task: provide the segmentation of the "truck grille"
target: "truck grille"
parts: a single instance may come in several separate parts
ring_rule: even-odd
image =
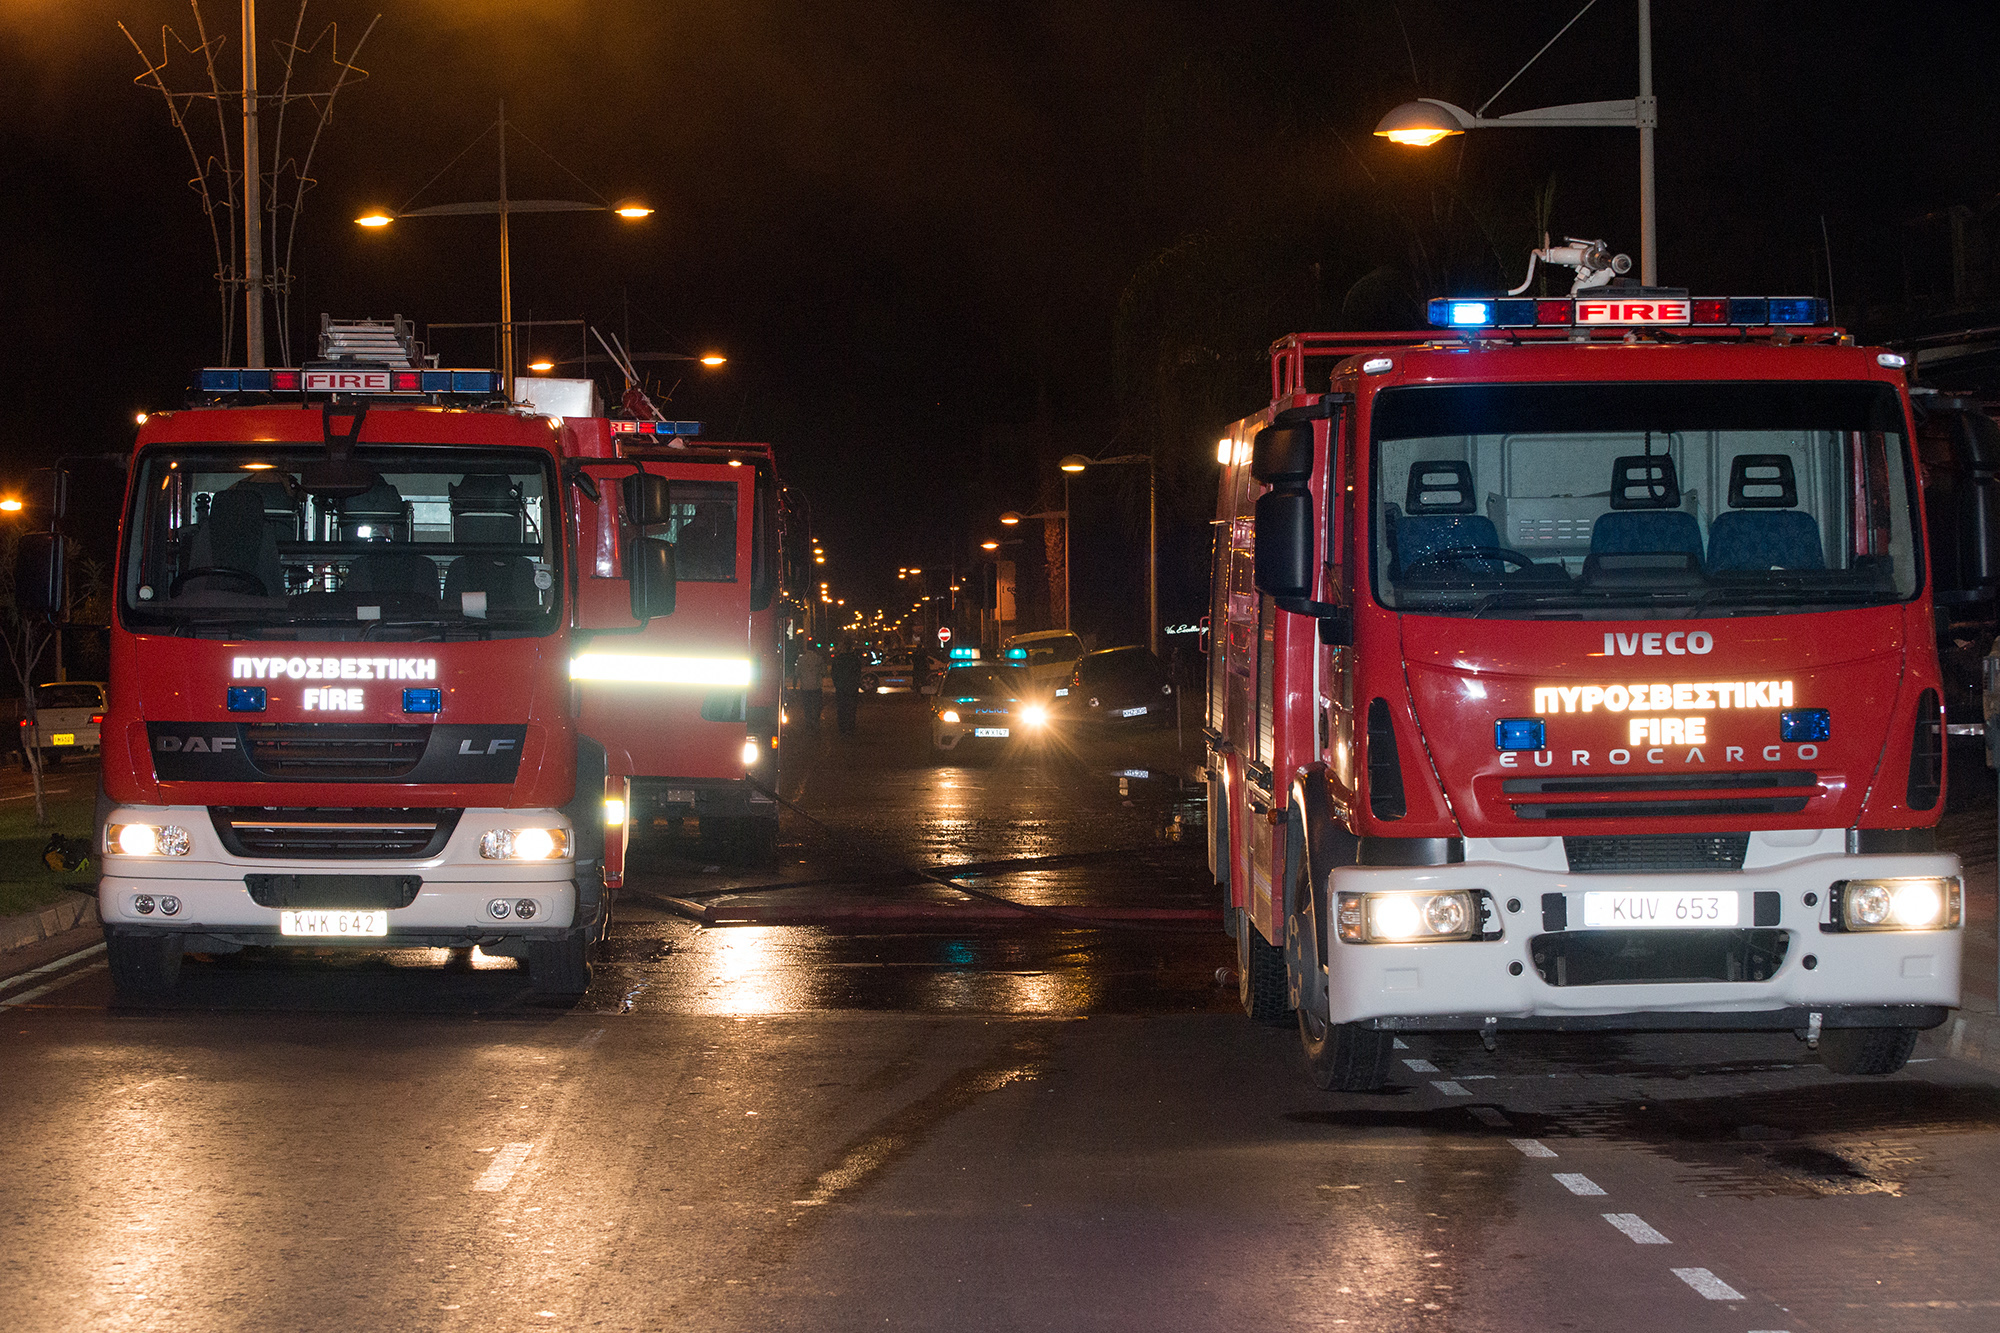
[[[245,727],[249,757],[254,766],[270,777],[295,780],[392,780],[405,777],[415,769],[424,756],[431,729],[424,725],[326,723],[322,724],[252,724]]]
[[[1695,834],[1568,837],[1563,840],[1570,871],[1591,874],[1741,871],[1745,859],[1749,834]]]
[[[1706,817],[1800,813],[1819,790],[1817,775],[1809,770],[1660,776],[1638,774],[1617,776],[1507,779],[1501,788],[1508,796],[1533,794],[1567,798],[1540,802],[1512,802],[1511,810],[1521,820],[1618,818]],[[1733,791],[1753,791],[1770,794],[1731,796],[1718,794]]]
[[[1790,932],[1780,929],[1718,929],[1714,930],[1588,930],[1539,935],[1531,941],[1531,956],[1543,982],[1555,987],[1619,984],[1764,982],[1777,973],[1788,951]]]
[[[212,807],[209,814],[220,840],[233,856],[251,858],[357,860],[424,860],[442,853],[463,811],[455,809],[304,809]]]

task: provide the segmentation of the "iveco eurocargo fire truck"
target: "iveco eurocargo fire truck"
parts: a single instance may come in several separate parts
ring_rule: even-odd
[[[1289,335],[1271,349],[1272,403],[1228,432],[1216,524],[1207,730],[1212,869],[1226,893],[1247,1012],[1274,1021],[1295,1010],[1310,1072],[1321,1087],[1362,1090],[1382,1083],[1397,1032],[1558,1030],[1794,1031],[1838,1072],[1891,1073],[1958,1000],[1962,905],[1958,862],[1934,844],[1944,785],[1940,687],[1905,367],[1898,354],[1853,345],[1814,298],[1704,297],[1616,285],[1601,246],[1574,245],[1580,282],[1569,297],[1432,301],[1430,333]]]
[[[575,725],[570,644],[575,626],[633,630],[671,603],[671,551],[640,533],[666,520],[664,488],[614,479],[621,514],[620,599],[582,606],[564,492],[592,505],[604,492],[566,456],[564,423],[514,406],[493,372],[428,366],[401,322],[325,326],[320,361],[289,369],[203,371],[191,408],[149,416],[133,454],[118,553],[98,822],[102,861],[99,902],[115,984],[128,993],[171,989],[185,952],[224,953],[250,945],[471,947],[526,960],[535,989],[565,995],[588,985],[590,948],[608,920],[604,827],[605,751]]]

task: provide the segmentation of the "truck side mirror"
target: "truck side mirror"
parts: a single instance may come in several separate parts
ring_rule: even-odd
[[[1295,483],[1274,489],[1257,498],[1255,507],[1254,582],[1259,592],[1281,599],[1309,598],[1313,592],[1313,576],[1316,564],[1313,549],[1311,496],[1302,484]]]
[[[1268,426],[1258,432],[1252,442],[1251,475],[1261,483],[1278,486],[1304,484],[1312,470],[1314,451],[1314,425],[1309,421]]]
[[[41,619],[56,623],[65,613],[66,574],[64,560],[63,539],[55,533],[27,533],[19,539],[16,556],[15,581],[17,610],[24,620]]]
[[[640,473],[622,479],[622,499],[627,521],[639,527],[648,527],[667,522],[671,513],[667,479],[653,473]]]
[[[630,585],[631,610],[634,619],[644,623],[656,616],[668,616],[674,613],[677,590],[674,545],[662,539],[641,536],[631,539],[625,553],[625,569]]]

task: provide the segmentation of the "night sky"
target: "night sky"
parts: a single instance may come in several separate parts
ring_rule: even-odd
[[[310,349],[320,315],[473,322],[498,318],[497,228],[492,218],[409,219],[381,233],[352,225],[362,209],[492,198],[496,183],[491,135],[417,198],[417,190],[491,124],[504,97],[510,122],[563,165],[512,138],[509,192],[517,197],[642,197],[660,212],[636,226],[596,213],[514,219],[515,318],[592,320],[648,352],[728,354],[720,373],[663,361],[670,415],[703,419],[711,436],[774,441],[788,481],[807,495],[849,604],[888,603],[897,565],[964,560],[1000,511],[1060,504],[1055,459],[1064,453],[1155,453],[1163,487],[1163,617],[1200,615],[1216,433],[1264,402],[1263,348],[1290,330],[1400,324],[1424,296],[1517,283],[1545,196],[1552,228],[1638,254],[1636,136],[1630,131],[1478,131],[1421,154],[1370,137],[1382,112],[1416,94],[1478,107],[1581,7],[1581,0],[1182,4],[1115,0],[1034,3],[735,0],[313,0],[307,40],[337,22],[343,55],[380,12],[317,153],[295,244],[291,335]],[[1881,322],[1941,261],[1906,223],[1955,204],[1981,208],[2000,194],[2000,5],[1764,4],[1655,0],[1661,280],[1710,293],[1833,293],[1843,323]],[[0,0],[0,216],[11,387],[0,399],[0,482],[58,454],[127,449],[135,410],[179,406],[190,371],[223,355],[214,260],[188,157],[118,20],[158,58],[163,23],[194,39],[189,6],[165,0]],[[1492,108],[1492,114],[1636,92],[1635,4],[1602,0]],[[1107,472],[1077,506],[1102,518],[1089,572],[1104,590],[1136,587],[1120,560],[1118,506],[1143,492]],[[259,4],[266,92],[297,9],[289,0]],[[207,1],[227,81],[236,80],[238,4]],[[486,342],[434,337],[448,364],[488,364]],[[299,65],[304,87],[326,86],[329,37]],[[166,77],[177,90],[199,87],[195,61],[175,47]],[[535,351],[578,355],[572,332],[534,340]],[[196,108],[203,149],[219,145],[213,108]]]

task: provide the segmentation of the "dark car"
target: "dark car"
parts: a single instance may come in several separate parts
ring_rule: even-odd
[[[1056,701],[1064,717],[1089,723],[1134,723],[1163,725],[1174,720],[1176,705],[1170,674],[1157,656],[1143,646],[1121,646],[1090,653],[1078,659],[1068,683],[1058,689]]]
[[[937,754],[1003,750],[1024,740],[1034,740],[1045,734],[1049,710],[1036,692],[1029,672],[1024,668],[992,663],[969,663],[951,666],[943,675],[931,705],[933,750]]]

